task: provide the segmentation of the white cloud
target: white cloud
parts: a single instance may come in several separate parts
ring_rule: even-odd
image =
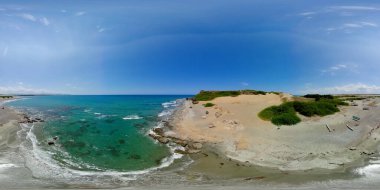
[[[334,75],[338,72],[343,70],[347,70],[351,71],[351,69],[357,67],[356,65],[349,66],[345,64],[337,64],[339,65],[335,65],[323,70],[322,69],[322,73],[327,73],[333,75]]]
[[[371,22],[361,22],[361,25],[364,26],[369,26],[376,27],[379,26],[375,23]]]
[[[245,82],[241,82],[241,85],[244,86],[249,86],[249,83]]]
[[[26,20],[33,21],[31,22],[36,22],[37,21],[36,17],[32,15],[27,13],[22,13],[24,14],[19,15],[20,17]]]
[[[54,94],[54,92],[48,90],[42,89],[37,89],[33,88],[25,87],[21,85],[17,85],[19,86],[0,86],[0,94]]]
[[[48,26],[50,24],[49,20],[45,17],[40,18],[39,20],[43,25]]]
[[[98,32],[100,33],[105,31],[106,29],[98,25],[97,28]]]
[[[8,46],[6,46],[3,51],[3,57],[7,56],[8,52]]]
[[[375,85],[371,85],[360,83],[353,83],[355,84],[350,84],[339,86],[312,89],[310,88],[301,92],[304,94],[312,93],[327,94],[379,94],[380,92],[380,86]]]
[[[38,18],[32,15],[27,13],[22,13],[24,14],[20,14],[19,16],[24,19],[29,21],[36,22],[40,23],[46,26],[48,26],[50,24],[49,20],[45,17]]]
[[[299,15],[304,16],[310,16],[316,14],[316,12],[302,12],[304,13],[300,13]]]
[[[343,10],[360,11],[379,11],[380,9],[380,8],[371,6],[333,6],[328,8],[331,8],[329,9]]]
[[[346,23],[339,27],[332,27],[326,28],[326,31],[329,33],[333,31],[342,30],[347,32],[351,32],[352,29],[362,29],[370,27],[374,28],[379,26],[377,25],[379,24],[372,22],[365,21],[367,22],[362,21],[364,22],[356,22]]]
[[[360,28],[368,26],[373,27],[377,27],[377,24],[372,22],[360,22],[356,23],[348,23],[344,24],[342,28]]]
[[[77,16],[81,16],[87,13],[83,11],[81,11],[74,14]]]

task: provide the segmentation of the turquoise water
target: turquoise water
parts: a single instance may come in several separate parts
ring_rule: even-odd
[[[60,165],[74,170],[87,171],[118,171],[125,172],[142,170],[158,166],[162,163],[164,159],[170,155],[170,151],[168,147],[155,142],[147,136],[147,132],[153,127],[157,125],[161,120],[168,116],[178,103],[175,100],[184,98],[189,96],[168,96],[133,95],[129,96],[37,96],[24,98],[20,100],[8,103],[8,105],[22,110],[35,117],[42,117],[46,122],[35,124],[31,130],[35,136],[37,141],[36,146],[50,155],[52,159]],[[47,142],[52,140],[56,135],[58,138],[55,145],[51,146]]]

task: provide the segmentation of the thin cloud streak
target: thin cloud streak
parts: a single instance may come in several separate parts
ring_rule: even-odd
[[[302,91],[303,94],[317,93],[322,94],[380,94],[380,86],[374,85],[370,85],[362,83],[354,83],[352,84],[348,84],[340,86],[328,87],[323,88],[309,89]]]

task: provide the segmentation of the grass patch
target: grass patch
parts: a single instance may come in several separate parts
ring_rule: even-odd
[[[301,120],[296,114],[288,113],[283,113],[285,114],[278,115],[273,117],[271,121],[272,121],[272,123],[279,126],[280,125],[294,125],[300,122]]]
[[[6,99],[13,98],[13,96],[0,96],[0,98]]]
[[[278,95],[281,93],[277,92],[268,92],[257,90],[246,90],[228,91],[205,91],[203,90],[198,93],[198,94],[194,96],[194,100],[199,101],[209,101],[214,99],[218,97],[224,97],[229,96],[233,97],[241,95],[265,95],[268,93],[276,94]]]
[[[218,97],[231,96],[237,96],[241,94],[240,91],[200,91],[194,98],[195,100],[200,101],[209,101],[214,99]]]
[[[308,94],[303,97],[308,98],[313,98],[317,101],[319,101],[321,99],[334,99],[334,96],[330,95],[326,95],[314,94]]]
[[[203,104],[204,107],[211,107],[215,105],[215,104],[208,102],[210,103]]]
[[[265,109],[258,114],[261,119],[269,121],[276,125],[293,125],[298,123],[302,120],[297,116],[297,112],[298,113],[307,117],[316,116],[314,115],[320,116],[324,116],[333,114],[340,111],[338,107],[340,105],[348,105],[347,103],[337,98],[329,99],[329,97],[324,96],[315,96],[315,101],[307,101],[309,102],[300,101],[286,102],[278,106],[272,106]]]

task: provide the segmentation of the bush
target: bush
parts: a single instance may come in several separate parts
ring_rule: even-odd
[[[201,92],[197,94],[194,98],[195,100],[200,101],[209,101],[214,99],[218,97],[229,96],[237,96],[241,94],[240,91],[201,91]]]
[[[203,104],[204,107],[211,107],[215,105],[215,104],[208,102],[210,103]]]
[[[308,94],[303,97],[308,98],[313,98],[317,101],[318,101],[323,98],[324,99],[334,99],[334,96],[330,95],[326,95],[314,94]]]
[[[259,113],[259,117],[265,120],[270,120],[273,124],[278,125],[293,125],[301,121],[299,117],[296,114],[297,112],[302,115],[309,117],[316,115],[320,116],[324,116],[333,114],[340,111],[337,105],[348,105],[347,103],[335,98],[333,99],[319,98],[319,101],[305,102],[297,101],[284,103],[278,106],[272,106],[265,109]]]
[[[302,120],[294,113],[285,113],[283,114],[274,116],[271,121],[273,124],[278,125],[294,125],[300,122]]]

